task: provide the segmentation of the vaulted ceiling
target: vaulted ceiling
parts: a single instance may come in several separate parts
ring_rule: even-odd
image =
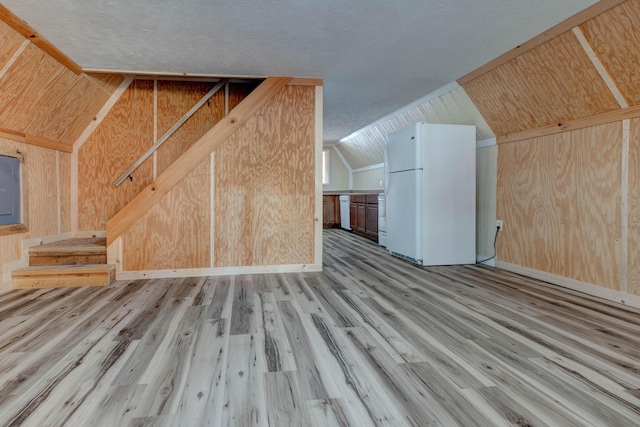
[[[352,0],[347,2],[336,0],[242,0],[232,1],[210,0],[139,0],[134,2],[123,0],[87,1],[76,0],[4,0],[3,4],[85,69],[95,70],[247,76],[287,75],[324,78],[324,128],[326,141],[336,141],[462,76],[596,2],[592,0],[391,0],[386,1]]]

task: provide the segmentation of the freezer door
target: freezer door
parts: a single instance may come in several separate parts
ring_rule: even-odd
[[[414,125],[389,134],[387,141],[387,152],[388,172],[390,173],[414,169],[418,168],[422,168],[422,146],[418,142],[418,125]]]
[[[418,263],[422,261],[422,224],[419,218],[421,218],[422,200],[418,185],[422,182],[422,170],[411,170],[402,172],[390,173],[389,178],[388,191],[386,195],[387,233],[387,249],[393,254]]]

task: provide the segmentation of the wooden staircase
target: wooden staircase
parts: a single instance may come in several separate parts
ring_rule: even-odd
[[[115,280],[115,266],[107,264],[106,238],[79,238],[60,241],[29,248],[29,266],[12,272],[12,284],[14,289],[66,287],[95,286],[106,286]]]

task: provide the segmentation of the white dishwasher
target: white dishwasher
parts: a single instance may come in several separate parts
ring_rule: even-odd
[[[350,222],[350,195],[339,195],[340,208],[341,228],[351,231]]]

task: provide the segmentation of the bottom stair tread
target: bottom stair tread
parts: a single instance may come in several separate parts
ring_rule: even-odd
[[[32,266],[13,271],[12,273],[13,289],[33,288],[67,287],[90,286],[106,286],[115,280],[115,265],[101,264],[90,264],[88,265],[68,265],[46,266]]]

